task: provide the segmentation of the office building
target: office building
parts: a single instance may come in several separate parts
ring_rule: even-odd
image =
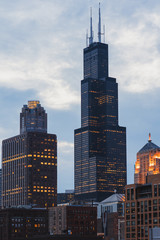
[[[38,132],[38,128],[36,126],[36,131],[30,131],[30,121],[34,121],[33,112],[36,112],[35,118],[35,122],[38,122],[37,111],[42,112],[38,110],[40,105],[38,101],[30,101],[28,105],[25,109],[27,109],[27,113],[24,117],[24,123],[29,123],[25,129],[20,135],[3,140],[2,145],[2,190],[2,207],[4,208],[13,206],[26,205],[32,205],[36,207],[43,207],[47,208],[56,205],[57,201],[57,140],[56,135],[46,133],[45,130],[46,124]],[[45,111],[42,109],[44,114],[46,119]],[[23,113],[24,107],[22,111]],[[41,116],[43,115],[41,112]],[[22,113],[20,116],[22,117]]]
[[[101,24],[100,7],[99,9],[99,19],[98,42],[93,42],[92,20],[91,16],[91,31],[89,41],[89,45],[84,50],[84,78],[81,82],[81,128],[75,130],[75,196],[76,199],[87,200],[101,201],[113,194],[116,188],[117,193],[124,193],[124,189],[126,184],[126,128],[118,125],[118,85],[115,78],[109,77],[108,54],[108,45],[101,42]]]
[[[4,209],[0,210],[0,239],[3,240],[20,240],[29,239],[33,237],[38,237],[47,236],[48,234],[48,210],[46,209],[37,209],[17,208],[7,208],[9,209]]]
[[[75,193],[74,195],[74,190],[66,190],[65,193],[57,193],[57,205],[60,204],[69,203],[74,201],[74,197]]]
[[[126,201],[125,206],[125,239],[128,240],[149,240],[149,233],[150,229],[152,229],[156,227],[160,227],[160,174],[155,174],[157,175],[150,175],[146,176],[146,183],[144,184],[131,184],[126,186],[125,197]]]
[[[99,227],[98,231],[99,234],[102,233],[104,234],[104,239],[107,240],[113,239],[116,240],[120,240],[125,239],[125,227],[124,214],[125,196],[124,194],[120,194],[114,193],[114,194],[99,203],[98,211],[102,212],[97,214],[102,217],[98,219],[97,218],[97,222],[101,223],[101,227]]]
[[[145,184],[146,182],[146,176],[160,173],[160,147],[153,143],[152,144],[151,136],[149,133],[149,138],[148,142],[137,154],[137,159],[135,165],[134,183],[141,184]]]
[[[65,235],[82,236],[96,236],[97,234],[97,208],[95,207],[87,206],[75,205],[71,205],[69,206],[59,206],[52,208],[49,209],[49,230],[50,234],[56,235],[60,235],[65,234]]]

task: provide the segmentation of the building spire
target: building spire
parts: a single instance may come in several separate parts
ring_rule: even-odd
[[[98,41],[101,42],[101,33],[102,35],[101,30],[101,15],[100,2],[99,3],[99,16],[98,29]]]
[[[149,138],[148,142],[149,142],[153,141],[151,139],[151,133],[149,133]]]
[[[93,36],[92,23],[92,8],[90,8],[90,34],[89,41],[89,45],[93,43]]]

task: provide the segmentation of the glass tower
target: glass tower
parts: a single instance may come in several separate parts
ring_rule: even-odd
[[[38,101],[29,101],[28,106],[24,104],[20,118],[21,126],[19,135],[3,140],[2,145],[2,207],[5,208],[12,206],[27,205],[31,205],[35,207],[46,208],[58,205],[57,204],[57,139],[56,135],[47,133],[47,128],[46,123],[47,115]]]
[[[47,133],[47,115],[43,107],[41,107],[41,105],[39,101],[28,101],[28,105],[24,105],[20,114],[20,134],[27,132],[42,132]]]
[[[92,25],[91,28],[90,45],[84,49],[84,78],[81,82],[81,128],[75,130],[75,198],[83,200],[93,200],[100,201],[114,193],[115,188],[118,193],[124,193],[124,188],[126,184],[126,128],[118,125],[118,85],[115,78],[109,77],[108,64],[108,45],[101,42],[100,36],[98,42],[93,42],[92,31]],[[100,28],[98,33],[101,34]],[[99,19],[100,17],[100,9],[99,11]],[[92,23],[92,17],[91,19],[91,25]]]

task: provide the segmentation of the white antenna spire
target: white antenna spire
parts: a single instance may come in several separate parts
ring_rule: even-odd
[[[105,44],[105,25],[103,25],[103,36],[104,34],[103,38]]]
[[[88,30],[87,28],[86,35],[86,47],[88,47]]]
[[[102,35],[101,30],[101,15],[100,2],[99,3],[99,17],[98,30],[98,41],[101,42],[101,33]]]
[[[89,41],[89,45],[93,43],[93,36],[92,23],[92,7],[90,10],[90,34]]]

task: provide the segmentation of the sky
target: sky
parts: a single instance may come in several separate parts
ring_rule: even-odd
[[[83,50],[86,46],[86,32],[89,27],[89,17],[90,7],[92,7],[93,19],[94,41],[97,41],[98,9],[98,0],[13,0],[0,1],[0,117],[0,145],[2,140],[19,134],[19,115],[22,107],[30,100],[39,100],[48,113],[48,132],[57,134],[58,142],[58,192],[63,192],[67,189],[74,189],[74,129],[80,128],[80,82],[83,78]],[[127,184],[134,183],[134,166],[136,159],[136,154],[147,142],[149,132],[154,143],[160,146],[160,126],[159,122],[160,116],[160,14],[160,0],[101,0],[102,24],[105,24],[105,41],[109,46],[109,75],[116,78],[119,86],[119,125],[127,127]]]

